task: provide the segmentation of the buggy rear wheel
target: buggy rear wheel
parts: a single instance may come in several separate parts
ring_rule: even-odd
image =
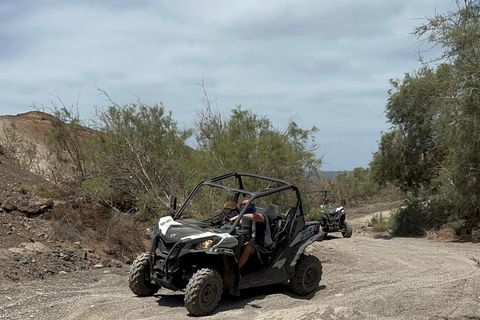
[[[344,231],[342,231],[342,234],[344,238],[350,238],[352,236],[353,230],[352,225],[346,220],[345,219],[343,223],[344,225]]]
[[[186,309],[193,315],[198,316],[202,316],[210,314],[217,307],[223,292],[223,287],[221,275],[215,270],[207,268],[205,268],[196,272],[189,281],[186,288],[184,301]]]
[[[317,257],[309,255],[302,255],[297,263],[294,276],[290,280],[289,284],[292,291],[296,294],[303,296],[307,295],[316,290],[321,279],[322,273],[322,267],[321,263]]]
[[[149,257],[148,253],[143,253],[137,257],[132,265],[130,270],[129,281],[129,286],[133,293],[139,296],[150,296],[155,294],[160,288],[160,286],[151,283],[150,276],[150,266]]]

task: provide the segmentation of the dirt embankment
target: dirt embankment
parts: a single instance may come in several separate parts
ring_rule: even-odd
[[[394,238],[363,232],[356,232],[351,239],[343,239],[340,234],[332,234],[328,240],[316,243],[307,250],[322,260],[324,273],[317,292],[306,297],[298,297],[292,294],[287,285],[279,285],[242,291],[240,297],[224,295],[217,310],[207,319],[412,319],[480,319],[480,264],[474,260],[480,258],[480,244],[441,242],[411,238]],[[70,271],[42,280],[14,282],[1,282],[0,287],[0,319],[162,319],[166,318],[191,319],[183,305],[183,293],[162,289],[154,297],[136,298],[127,287],[128,265],[116,268],[102,268],[79,271]],[[358,227],[362,217],[356,216],[352,221]]]

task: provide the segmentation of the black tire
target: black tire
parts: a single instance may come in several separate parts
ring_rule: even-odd
[[[346,220],[345,219],[343,223],[344,225],[344,231],[342,231],[342,234],[344,238],[350,238],[352,236],[353,230],[352,225]]]
[[[316,290],[321,279],[322,273],[322,267],[321,263],[317,257],[309,255],[302,255],[297,263],[294,276],[290,280],[289,284],[292,291],[297,295],[304,296],[309,294]]]
[[[192,315],[199,316],[207,315],[214,311],[218,305],[223,292],[223,288],[221,275],[215,270],[207,268],[205,268],[196,272],[189,281],[186,288],[184,302],[187,309]]]
[[[148,253],[143,253],[137,257],[133,263],[130,270],[129,281],[129,286],[133,293],[138,296],[151,296],[155,294],[161,287],[151,283],[150,278],[150,268],[149,257]]]

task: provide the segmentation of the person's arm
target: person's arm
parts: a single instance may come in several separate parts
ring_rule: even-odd
[[[248,217],[252,219],[252,220],[257,222],[264,223],[265,221],[264,217],[262,214],[246,213],[248,214],[244,214],[243,217]],[[235,216],[230,219],[230,224],[231,224],[236,220],[238,216]]]
[[[245,214],[244,217],[246,216],[251,218],[252,220],[257,222],[264,223],[265,221],[264,216],[262,214],[252,213],[247,213],[249,214]]]

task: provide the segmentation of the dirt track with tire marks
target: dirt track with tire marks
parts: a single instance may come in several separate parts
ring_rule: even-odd
[[[468,243],[444,243],[421,239],[378,237],[355,233],[350,239],[341,238],[341,234],[332,234],[328,240],[316,243],[308,248],[308,252],[318,257],[323,265],[323,276],[317,291],[305,297],[299,297],[292,294],[288,284],[243,290],[240,297],[223,295],[218,308],[207,319],[411,319],[480,319],[480,268],[472,258],[480,259],[480,245]],[[140,298],[135,296],[128,287],[128,266],[116,269],[102,269],[71,273],[49,279],[20,283],[0,283],[0,319],[167,319],[192,319],[184,305],[184,293],[161,289],[155,296]]]

